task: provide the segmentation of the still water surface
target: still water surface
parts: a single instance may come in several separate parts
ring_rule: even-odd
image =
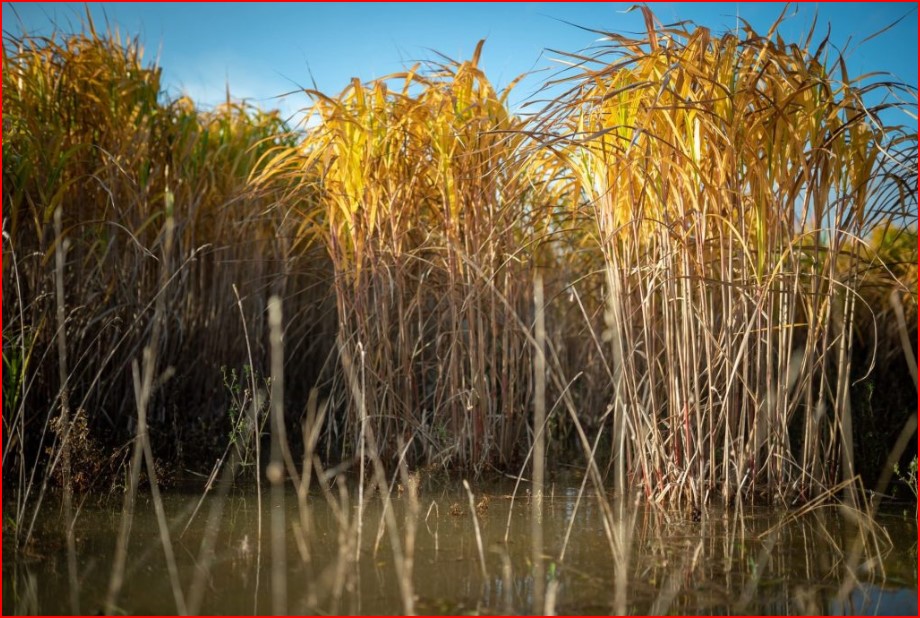
[[[881,564],[863,557],[857,561],[850,592],[840,593],[847,580],[847,552],[856,532],[836,508],[825,508],[783,524],[785,512],[748,506],[742,510],[713,508],[698,514],[614,505],[605,526],[604,510],[589,492],[577,503],[578,486],[557,483],[550,488],[543,506],[544,580],[555,611],[561,614],[658,613],[693,614],[917,614],[917,529],[914,511],[882,514],[879,519],[885,531],[877,536]],[[468,496],[462,488],[428,488],[421,492],[411,584],[418,614],[534,613],[534,574],[531,538],[532,509],[525,494],[511,500],[512,484],[473,486],[485,562],[484,578]],[[400,614],[404,611],[392,548],[382,520],[382,499],[371,496],[364,510],[360,549],[354,523],[357,507],[354,492],[344,510],[345,524],[321,492],[309,495],[307,520],[292,491],[285,496],[286,610],[291,613]],[[272,612],[271,500],[266,490],[262,499],[262,544],[259,552],[258,511],[255,490],[233,490],[224,503],[209,576],[203,578],[201,614],[264,614]],[[60,527],[60,511],[50,505],[38,522],[35,542],[18,554],[5,544],[3,566],[3,613],[69,613],[66,545]],[[139,495],[119,608],[128,614],[175,614],[176,607],[151,500]],[[89,499],[82,504],[76,524],[80,611],[93,614],[103,608],[120,520],[120,504]],[[215,496],[213,492],[201,503],[201,490],[168,492],[164,497],[183,596],[193,597],[193,581]],[[404,541],[409,496],[393,493],[393,512]],[[571,531],[563,558],[559,557],[571,522]],[[313,529],[304,535],[302,524]]]

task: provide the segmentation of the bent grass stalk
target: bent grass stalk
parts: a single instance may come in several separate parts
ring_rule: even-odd
[[[483,581],[488,581],[488,574],[480,529],[474,496],[472,492],[468,481],[464,478],[463,486],[467,494],[469,506],[473,523],[476,542],[479,560]]]

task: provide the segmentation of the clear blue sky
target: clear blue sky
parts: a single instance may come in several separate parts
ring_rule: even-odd
[[[227,83],[233,96],[290,113],[309,102],[302,93],[279,100],[272,97],[315,82],[324,93],[338,93],[354,75],[365,80],[394,72],[416,60],[434,58],[433,48],[457,60],[469,57],[479,39],[487,38],[482,63],[492,82],[501,87],[521,73],[548,67],[558,69],[549,48],[576,52],[594,45],[598,36],[563,22],[602,30],[627,33],[645,30],[640,11],[624,12],[632,3],[330,3],[297,4],[89,3],[89,8],[98,25],[107,21],[127,34],[138,34],[145,45],[147,59],[163,66],[165,84],[171,94],[185,93],[206,106],[222,101]],[[817,40],[831,25],[831,41],[841,49],[852,38],[846,57],[851,76],[875,70],[892,72],[900,80],[916,86],[918,70],[918,16],[916,3],[866,3],[802,3],[790,5],[781,33],[787,41],[802,41],[817,10],[818,16]],[[728,3],[658,3],[649,5],[663,23],[688,19],[719,32],[735,27],[738,14],[763,33],[782,11],[784,3]],[[2,3],[4,33],[49,33],[53,22],[62,30],[78,29],[85,5],[78,3]],[[547,72],[540,78],[529,78],[511,100],[519,102],[532,93]],[[860,45],[856,43],[902,17],[902,21],[880,36]]]

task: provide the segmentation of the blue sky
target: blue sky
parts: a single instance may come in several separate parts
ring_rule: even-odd
[[[501,87],[523,72],[548,69],[522,83],[511,100],[517,104],[532,94],[545,76],[560,67],[550,49],[578,51],[594,45],[599,36],[563,22],[602,30],[627,33],[645,30],[640,11],[624,12],[633,3],[313,3],[309,4],[89,3],[89,8],[98,25],[107,21],[125,34],[138,34],[145,45],[147,59],[162,65],[166,87],[171,94],[185,93],[206,106],[222,101],[227,83],[234,98],[246,98],[264,107],[278,107],[289,114],[309,103],[301,93],[279,99],[274,97],[314,82],[324,93],[338,93],[353,76],[366,80],[392,73],[415,61],[434,58],[433,48],[457,60],[469,57],[479,39],[487,39],[481,62],[492,82]],[[787,41],[802,41],[817,10],[819,40],[831,25],[831,41],[840,48],[853,38],[845,57],[851,75],[886,70],[909,84],[917,85],[918,23],[917,3],[801,3],[790,5],[781,33]],[[688,19],[719,32],[736,27],[738,14],[764,33],[783,9],[784,3],[728,3],[657,3],[649,5],[663,23]],[[82,3],[2,3],[4,33],[49,33],[53,22],[63,31],[79,29],[84,8]],[[858,42],[904,16],[902,21],[882,35],[857,46]]]

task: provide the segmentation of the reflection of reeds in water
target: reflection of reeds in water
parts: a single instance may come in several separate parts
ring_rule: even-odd
[[[823,507],[787,518],[772,510],[733,506],[705,508],[697,519],[692,511],[670,511],[644,506],[641,500],[583,500],[576,510],[577,487],[560,493],[557,485],[556,500],[544,500],[546,587],[541,613],[685,614],[690,613],[798,613],[814,607],[827,612],[834,604],[837,589],[848,578],[847,539],[861,524],[849,521],[835,508]],[[448,520],[447,542],[437,549],[438,521],[457,494],[421,494],[434,500],[412,550],[405,544],[405,554],[424,567],[409,574],[397,568],[392,545],[385,541],[378,553],[371,552],[370,539],[356,553],[356,474],[327,473],[320,465],[316,486],[305,505],[316,528],[304,536],[311,557],[294,550],[300,542],[290,535],[300,517],[301,504],[291,499],[286,505],[288,611],[308,614],[404,611],[399,578],[410,577],[416,612],[431,613],[466,611],[519,613],[533,611],[535,578],[531,555],[531,506],[519,512],[512,525],[511,543],[502,543],[504,509],[510,506],[509,496],[491,494],[488,517],[480,519],[475,505],[494,488],[472,484],[464,498],[464,518]],[[258,572],[253,544],[257,522],[250,497],[234,496],[216,526],[223,529],[212,560],[204,595],[193,603],[195,570],[202,556],[178,555],[189,611],[221,613],[248,601],[246,591],[228,590],[242,576],[245,589],[256,595],[264,612],[272,600],[271,586],[263,585],[260,591],[250,583]],[[159,562],[157,573],[166,574],[153,513],[144,513],[142,528],[135,528],[134,536],[149,544],[147,556],[132,557],[125,575],[128,590],[137,591],[138,578],[149,578],[149,568]],[[867,543],[878,554],[860,562],[856,571],[860,584],[884,581],[883,559],[892,547],[881,530],[872,528],[867,518],[862,525]],[[414,516],[407,492],[387,505],[378,491],[362,511],[370,523],[388,509],[394,514],[400,539],[411,536]],[[197,501],[192,497],[168,506],[173,528],[181,528]],[[144,601],[128,593],[120,600],[125,611],[142,611]],[[210,519],[186,536],[187,543],[216,523]],[[567,541],[562,533],[573,520],[579,533]],[[95,600],[91,585],[82,591],[84,605]],[[169,601],[158,597],[158,611],[171,612]],[[598,541],[609,527],[609,545]],[[58,548],[63,558],[65,543],[61,534]],[[41,608],[49,611],[51,601],[44,600]],[[205,504],[212,510],[219,498]],[[40,592],[48,584],[40,577]]]
[[[606,592],[611,612],[617,614],[704,614],[712,612],[794,614],[813,608],[828,609],[835,601],[837,587],[844,583],[850,575],[846,562],[846,547],[841,544],[846,524],[834,511],[810,513],[794,523],[782,523],[781,517],[731,508],[706,510],[698,523],[685,513],[666,512],[629,503],[611,503],[611,511],[615,512],[611,577],[591,576],[591,588]],[[883,555],[891,551],[891,546],[882,542],[884,535],[880,537],[879,553],[862,568],[862,582],[884,581],[884,575],[878,568]],[[563,595],[558,603],[562,612],[578,611],[577,600]],[[563,579],[577,577],[577,570],[569,572],[567,563],[560,564]],[[862,531],[870,537],[879,533],[866,525]]]

